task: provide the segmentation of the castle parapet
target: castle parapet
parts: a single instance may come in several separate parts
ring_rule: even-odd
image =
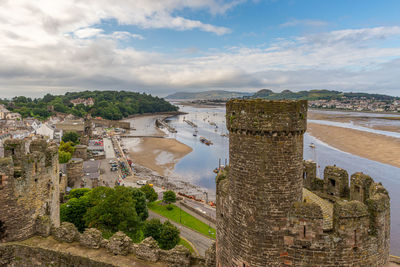
[[[349,196],[349,176],[346,170],[340,168],[335,166],[327,166],[324,171],[324,191],[329,195],[335,196],[338,197],[348,198]]]
[[[358,172],[351,175],[350,188],[350,199],[353,200],[357,200],[364,203],[370,196],[370,188],[373,183],[374,183],[373,179],[369,176],[360,172]]]
[[[5,141],[5,152],[6,158],[0,160],[0,177],[1,181],[0,190],[0,206],[2,210],[0,214],[0,223],[4,233],[0,235],[0,241],[11,241],[25,239],[35,234],[37,229],[50,231],[51,225],[59,226],[59,182],[58,151],[57,146],[51,143],[47,143],[43,140],[36,140],[29,142],[29,140],[18,140],[10,139]],[[49,224],[45,227],[43,223]],[[37,223],[41,223],[40,227]]]
[[[307,105],[307,101],[303,100],[299,101],[293,101],[287,100],[275,101],[257,100],[231,100],[226,105],[227,111],[226,115],[227,127],[230,132],[240,132],[259,135],[277,134],[282,132],[287,133],[295,133],[299,132],[303,134],[306,129]]]

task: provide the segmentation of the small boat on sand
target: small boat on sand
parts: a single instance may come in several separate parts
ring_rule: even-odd
[[[209,146],[210,145],[212,145],[212,142],[204,137],[200,137],[200,142],[201,142]]]

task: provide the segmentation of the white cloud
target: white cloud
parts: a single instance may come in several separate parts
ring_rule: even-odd
[[[178,30],[187,30],[196,29],[219,34],[228,33],[229,29],[177,16],[175,12],[186,8],[207,10],[213,14],[222,14],[242,1],[235,1],[228,3],[218,0],[147,0],[125,1],[120,0],[108,1],[102,0],[70,1],[20,1],[0,2],[0,58],[0,97],[8,97],[16,94],[39,95],[52,89],[54,93],[62,93],[68,90],[91,89],[121,89],[146,90],[162,94],[166,94],[172,90],[197,90],[213,88],[247,90],[265,87],[277,88],[306,89],[315,88],[369,90],[388,92],[400,94],[398,89],[400,68],[400,46],[379,47],[376,43],[400,37],[400,27],[383,27],[342,30],[278,40],[269,46],[260,48],[237,47],[218,52],[200,53],[202,56],[182,54],[178,57],[168,54],[141,51],[133,47],[120,46],[120,41],[132,38],[140,40],[145,36],[123,31],[106,33],[101,27],[103,20],[115,19],[119,23],[139,26],[143,28],[168,28]]]
[[[144,37],[142,35],[138,34],[134,34],[124,31],[116,31],[111,34],[112,37],[119,40],[123,40],[131,38],[142,40],[144,40]]]
[[[79,29],[75,31],[74,30],[74,35],[79,38],[90,38],[98,35],[104,31],[102,29],[92,28],[82,28],[84,29]]]
[[[280,25],[282,27],[288,27],[301,26],[318,27],[327,26],[328,24],[327,22],[320,20],[314,20],[308,19],[300,20],[296,19],[292,19]]]

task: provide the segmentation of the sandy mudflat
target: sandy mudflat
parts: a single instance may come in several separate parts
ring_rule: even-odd
[[[155,171],[161,175],[167,175],[173,170],[176,163],[182,158],[192,151],[192,148],[174,139],[166,138],[156,138],[147,137],[139,139],[141,140],[133,146],[126,144],[129,149],[129,154],[134,162],[135,163]]]
[[[394,166],[400,168],[400,139],[377,134],[339,127],[322,125],[314,123],[308,123],[308,131],[311,135],[328,144],[336,148],[346,152],[376,161]]]
[[[400,127],[395,124],[391,125],[387,125],[372,123],[373,120],[377,120],[379,119],[383,121],[387,121],[387,122],[391,121],[396,122],[394,121],[400,122],[400,117],[392,117],[386,116],[380,117],[374,117],[369,114],[371,113],[361,113],[364,115],[359,115],[355,116],[352,112],[347,112],[343,111],[342,113],[329,113],[323,112],[316,110],[309,110],[307,115],[308,119],[317,120],[322,120],[339,122],[344,123],[353,123],[357,125],[378,130],[397,132],[400,132]]]

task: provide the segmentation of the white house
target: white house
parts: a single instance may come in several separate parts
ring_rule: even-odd
[[[44,123],[40,126],[40,127],[36,129],[35,133],[41,135],[48,137],[49,139],[53,139],[54,138],[54,134],[55,130],[54,128]]]
[[[36,119],[32,118],[26,118],[25,120],[24,118],[24,122],[28,127],[32,127],[35,131],[36,130],[40,127],[42,123]]]

